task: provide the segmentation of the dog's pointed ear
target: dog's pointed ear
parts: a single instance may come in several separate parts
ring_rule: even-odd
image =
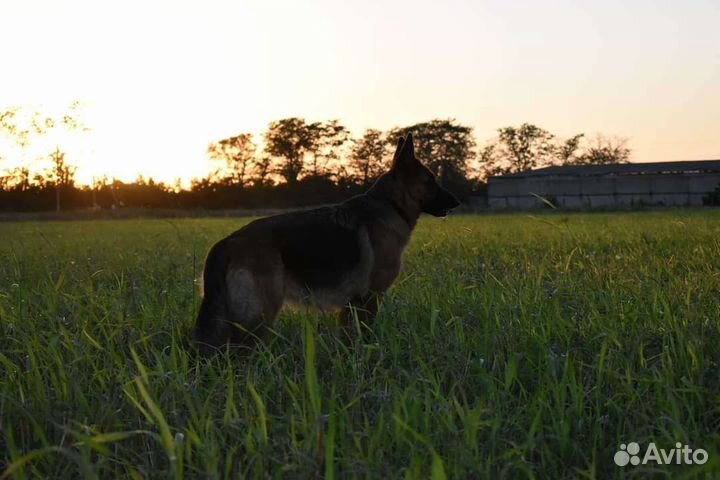
[[[412,133],[408,133],[403,144],[403,151],[410,157],[408,158],[414,159],[415,157],[414,149],[414,145]]]
[[[395,161],[401,153],[403,145],[405,140],[404,137],[400,136],[398,138],[396,149],[394,154],[393,155],[393,161]]]
[[[406,137],[399,140],[397,149],[393,159],[393,168],[397,168],[410,165],[416,161],[414,154],[414,147],[412,134],[408,133]]]

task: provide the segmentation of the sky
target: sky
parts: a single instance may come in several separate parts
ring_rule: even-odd
[[[714,0],[483,1],[385,1],[276,0],[254,1],[116,1],[0,0],[0,28],[3,50],[0,60],[0,109],[13,105],[33,105],[52,112],[80,100],[83,122],[92,130],[55,140],[67,148],[67,162],[77,165],[80,183],[102,175],[132,181],[139,173],[165,181],[203,176],[211,166],[205,152],[209,142],[243,132],[261,133],[270,121],[295,115],[316,122],[338,118],[358,136],[366,127],[385,129],[437,118],[452,118],[473,127],[479,144],[494,137],[498,127],[531,122],[561,137],[580,132],[628,137],[634,162],[720,158],[720,2]],[[16,161],[30,161],[33,154],[13,152],[5,138],[0,145],[0,170]]]

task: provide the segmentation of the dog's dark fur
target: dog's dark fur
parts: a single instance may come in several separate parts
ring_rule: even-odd
[[[261,337],[272,324],[285,300],[300,304],[309,304],[323,309],[342,308],[346,325],[351,325],[356,314],[359,320],[368,323],[374,318],[383,294],[399,274],[402,254],[421,212],[441,217],[460,204],[454,196],[438,185],[432,173],[415,158],[412,135],[399,141],[391,169],[379,178],[367,192],[335,206],[268,217],[254,221],[214,245],[208,255],[204,270],[204,294],[195,329],[196,339],[203,346],[219,347],[227,343],[248,344]]]

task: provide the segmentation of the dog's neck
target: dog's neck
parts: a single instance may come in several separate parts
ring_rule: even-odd
[[[366,193],[369,197],[386,202],[390,205],[407,224],[410,230],[414,229],[421,212],[419,205],[407,195],[403,188],[399,188],[399,180],[395,178],[389,172],[379,178]]]

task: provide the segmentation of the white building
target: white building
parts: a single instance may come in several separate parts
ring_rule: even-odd
[[[520,173],[490,177],[488,183],[488,207],[493,208],[534,208],[546,205],[540,197],[548,200],[560,208],[604,208],[644,206],[684,206],[703,205],[703,199],[720,186],[720,160],[591,165],[549,167]]]

